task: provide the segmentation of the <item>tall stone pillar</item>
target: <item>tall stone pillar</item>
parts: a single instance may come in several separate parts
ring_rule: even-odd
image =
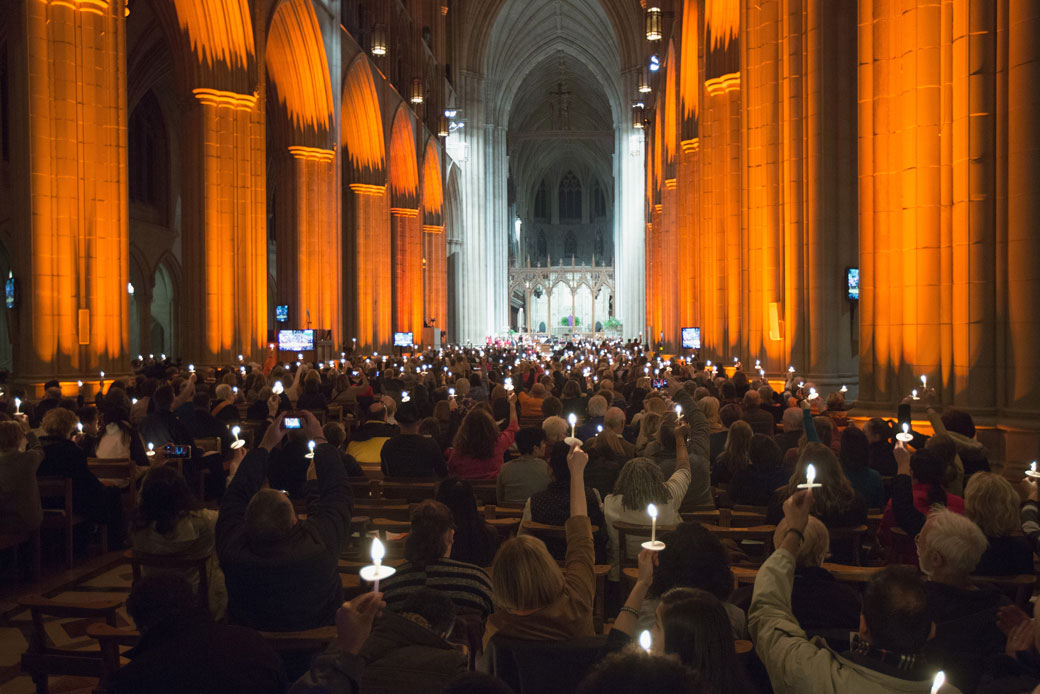
[[[358,341],[358,348],[364,350],[385,349],[392,341],[393,291],[391,275],[388,271],[392,263],[389,221],[389,202],[385,185],[350,183],[344,193],[343,214],[344,234],[343,273],[344,305],[348,307],[348,330]]]
[[[183,299],[180,303],[184,333],[185,356],[201,363],[231,363],[239,354],[258,355],[267,336],[267,279],[265,195],[264,120],[257,96],[198,87],[185,115],[185,134],[183,138]]]
[[[413,332],[416,343],[421,342],[423,322],[423,298],[422,237],[418,209],[392,207],[391,211],[391,231],[393,262],[394,310],[393,331]]]
[[[129,370],[128,239],[125,10],[123,0],[62,1],[36,0],[7,3],[4,12],[13,12],[11,37],[16,58],[11,77],[12,171],[25,174],[14,182],[17,241],[11,255],[19,301],[13,313],[14,370],[26,386],[38,393],[43,382],[59,378],[68,392],[76,392],[76,380],[92,381],[102,369],[109,375]]]
[[[290,145],[289,151],[293,158],[294,198],[290,212],[294,223],[294,243],[288,248],[280,249],[279,262],[285,261],[289,282],[294,294],[291,304],[296,312],[297,324],[315,329],[332,330],[334,345],[344,341],[340,333],[342,321],[341,296],[328,288],[340,286],[341,236],[335,223],[338,204],[335,198],[335,151],[326,149]],[[281,276],[284,267],[280,265],[278,269]]]
[[[459,162],[462,172],[459,198],[462,202],[462,244],[458,274],[459,281],[456,293],[459,325],[455,329],[460,341],[482,342],[492,319],[487,288],[490,235],[487,229],[487,187],[485,145],[485,130],[481,125],[484,121],[484,78],[479,74],[467,71],[460,71],[457,88],[471,126],[462,129],[465,148],[465,159]]]
[[[443,331],[447,329],[447,260],[445,231],[442,225],[423,225],[422,229],[424,268],[424,286],[425,320],[434,319],[432,325]]]

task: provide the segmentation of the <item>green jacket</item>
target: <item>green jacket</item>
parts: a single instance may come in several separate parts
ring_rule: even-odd
[[[846,658],[827,647],[823,638],[809,639],[792,614],[791,596],[796,558],[787,550],[779,549],[759,569],[748,615],[748,628],[757,653],[768,672],[775,694],[861,694],[914,693],[929,694],[932,682],[900,679],[874,670]],[[958,689],[944,684],[940,694],[959,694]]]

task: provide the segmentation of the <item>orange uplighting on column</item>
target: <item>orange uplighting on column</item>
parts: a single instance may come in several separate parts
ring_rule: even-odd
[[[392,251],[393,255],[392,270],[395,312],[394,327],[396,331],[412,332],[421,337],[423,315],[422,242],[418,207],[419,195],[419,182],[415,140],[410,111],[401,105],[392,124],[390,148],[390,175]]]

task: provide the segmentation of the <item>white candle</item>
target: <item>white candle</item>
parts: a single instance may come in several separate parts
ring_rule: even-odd
[[[83,432],[83,426],[82,422],[77,422],[77,427],[78,433],[82,434]]]
[[[136,398],[132,398],[132,405],[136,405],[138,401],[138,399]]]
[[[597,425],[597,433],[602,433],[603,429],[602,425]]]
[[[639,639],[639,644],[641,648],[643,648],[646,653],[651,653],[652,640],[650,632],[651,631],[645,630],[640,633]]]
[[[658,514],[657,507],[652,503],[647,505],[647,514],[651,517],[652,527],[651,543],[654,544],[656,543],[656,522]]]
[[[189,364],[188,368],[189,372],[194,373],[195,371],[195,369],[194,364]]]
[[[80,388],[84,387],[82,386],[84,385],[82,380],[79,380],[78,383],[78,387]]]
[[[450,398],[454,399],[456,396],[455,388],[449,388],[449,394]]]
[[[410,402],[410,397],[407,391],[403,391],[402,394],[401,399],[402,403],[405,403]]]
[[[911,390],[911,397],[915,400],[919,399],[918,392],[916,388]]]
[[[21,399],[16,397],[15,400],[16,410],[15,414],[18,415],[22,413],[20,411]]]
[[[511,377],[507,377],[504,381],[504,388],[508,391],[514,390],[513,381]]]
[[[233,434],[234,440],[230,446],[232,449],[236,450],[241,447],[245,444],[244,440],[240,440],[239,436],[241,429],[238,425],[232,427],[231,432]]]
[[[795,372],[795,368],[792,364],[788,369],[789,373],[793,373]]]
[[[809,398],[810,400],[814,399],[818,397],[818,393],[814,387],[810,387]]]
[[[238,360],[241,362],[244,361],[244,356],[243,354],[239,354],[238,356]]]
[[[375,576],[373,592],[378,592],[379,588],[379,575],[381,567],[381,562],[385,554],[385,548],[378,538],[374,538],[371,547],[371,555],[375,569]]]
[[[305,457],[309,459],[313,459],[314,455],[314,451],[317,443],[313,440],[308,441],[308,448],[309,452]]]
[[[302,361],[303,357],[303,355],[302,353],[298,353],[297,358],[298,356],[298,361]]]
[[[927,376],[922,374],[921,378],[921,382],[923,387],[927,388]]]
[[[575,426],[577,421],[577,417],[575,413],[571,413],[568,418],[571,428],[571,437],[574,438],[575,436]]]
[[[930,692],[930,694],[938,694],[944,685],[945,679],[944,671],[939,671],[935,676]]]
[[[683,416],[682,411],[682,407],[680,404],[676,404],[675,407],[675,411],[677,415],[677,418],[681,420]]]
[[[839,392],[844,393],[848,392],[847,386],[846,385],[842,385]]]
[[[808,464],[806,470],[806,477],[807,483],[811,486],[814,482],[816,476],[816,472],[815,468],[813,464]]]
[[[913,440],[913,436],[909,432],[910,427],[909,423],[905,422],[902,425],[902,433],[897,434],[896,438],[900,441],[905,443]]]
[[[150,442],[147,444],[148,448],[147,455],[150,457],[155,455],[154,447],[154,443]]]
[[[281,395],[284,391],[284,387],[280,381],[276,381],[272,388],[272,393],[276,395]]]

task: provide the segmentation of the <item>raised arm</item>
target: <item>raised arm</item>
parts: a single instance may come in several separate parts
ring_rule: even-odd
[[[318,500],[308,506],[308,517],[305,523],[315,528],[323,538],[328,548],[338,554],[347,536],[352,508],[352,499],[345,471],[339,451],[325,440],[320,423],[310,411],[303,411],[299,414],[305,421],[305,429],[309,439],[315,441],[314,464],[319,490]]]
[[[637,625],[639,614],[647,593],[652,583],[654,567],[657,566],[659,553],[653,550],[642,549],[638,556],[638,577],[625,603],[614,622],[612,629],[624,633],[629,637],[633,636]]]
[[[893,482],[892,493],[892,509],[895,522],[901,528],[911,537],[916,536],[922,529],[926,519],[925,515],[918,511],[914,504],[910,463],[910,453],[903,442],[899,440],[893,450],[897,463],[897,476]]]
[[[690,456],[686,441],[686,437],[690,434],[690,427],[680,421],[676,426],[673,433],[675,441],[676,453],[676,463],[675,470],[683,469],[690,470]]]
[[[195,393],[195,389],[197,377],[196,373],[192,372],[183,386],[172,402],[171,411],[176,412],[179,408],[192,399]]]
[[[820,441],[811,410],[811,406],[808,400],[804,399],[799,402],[803,412],[803,421],[804,431],[808,442],[814,442],[819,443]]]

